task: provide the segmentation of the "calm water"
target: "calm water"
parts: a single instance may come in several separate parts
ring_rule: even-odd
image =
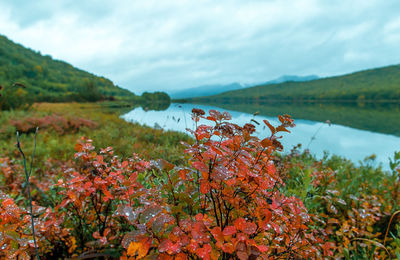
[[[385,169],[389,169],[389,157],[392,157],[394,152],[400,150],[400,137],[392,135],[378,133],[335,124],[329,125],[325,123],[299,119],[295,119],[296,127],[291,129],[291,133],[283,133],[282,143],[287,153],[294,145],[301,144],[303,148],[307,148],[320,159],[323,155],[325,151],[342,156],[351,160],[356,163],[373,154],[376,154],[376,167],[380,162]],[[232,116],[232,122],[241,125],[248,124],[252,118],[261,124],[256,127],[256,135],[262,139],[270,134],[268,127],[264,127],[263,119],[267,119],[271,124],[275,126],[279,124],[278,118],[258,115],[254,117],[252,114],[224,109],[214,106],[210,106],[194,104],[179,104],[173,103],[165,111],[146,111],[139,107],[122,116],[125,120],[135,122],[152,127],[184,132],[186,128],[194,129],[194,124],[191,118],[191,111],[194,107],[203,109],[207,113],[211,108],[220,111],[228,111]]]

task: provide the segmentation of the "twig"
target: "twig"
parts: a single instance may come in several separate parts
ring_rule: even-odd
[[[22,150],[20,143],[19,136],[20,136],[18,130],[16,133],[17,143],[17,147],[23,158],[24,170],[25,174],[27,191],[29,200],[30,211],[31,221],[31,225],[33,238],[36,254],[38,260],[40,260],[39,253],[37,245],[36,240],[34,225],[34,219],[33,212],[32,199],[30,189],[30,184],[29,179],[31,175],[32,171],[33,162],[36,149],[36,144],[38,128],[37,126],[35,133],[34,142],[34,149],[31,157],[30,168],[28,173],[26,162],[26,158],[24,153]]]
[[[391,224],[394,217],[399,213],[400,213],[400,210],[399,210],[395,212],[394,212],[391,217],[386,231],[384,239],[383,245],[385,245],[387,237],[390,227]]]
[[[325,124],[329,124],[327,125],[331,126],[331,121],[329,120],[325,120],[327,121],[323,122],[314,134],[310,139],[310,140],[306,148],[307,149],[309,149],[309,147],[314,140],[315,140],[316,136],[321,129],[324,125]]]
[[[389,257],[391,256],[390,253],[386,247],[380,243],[376,241],[370,239],[360,238],[355,238],[350,241],[358,241],[356,240],[362,241],[369,242],[376,246],[385,250]],[[375,250],[374,251],[375,253]]]

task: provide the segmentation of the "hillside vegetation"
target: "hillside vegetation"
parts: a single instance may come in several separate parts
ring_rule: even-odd
[[[123,100],[147,106],[156,106],[154,109],[169,107],[170,99],[166,93],[162,92],[149,93],[145,92],[142,96],[138,96],[127,90],[116,86],[113,82],[106,78],[97,76],[74,67],[66,62],[52,59],[48,54],[44,56],[39,53],[15,43],[5,37],[0,35],[0,110],[5,110],[28,107],[34,102],[68,102],[72,101],[81,102],[93,102],[103,100]]]
[[[226,92],[218,95],[208,97],[193,99],[195,101],[199,101],[238,102],[258,102],[281,101],[297,101],[301,102],[316,101],[340,101],[344,102],[353,101],[361,102],[378,101],[388,101],[392,102],[400,100],[400,64],[391,66],[367,70],[345,75],[326,78],[303,82],[288,82],[277,84],[262,85],[239,90]]]
[[[27,89],[19,89],[20,95],[26,95],[35,99],[35,101],[90,101],[89,98],[96,98],[96,95],[101,95],[105,97],[124,98],[133,98],[136,96],[131,92],[114,85],[112,81],[103,77],[99,77],[85,71],[78,69],[63,61],[55,60],[49,55],[44,56],[39,53],[15,43],[5,37],[0,35],[0,85],[6,87],[17,82],[26,85]]]

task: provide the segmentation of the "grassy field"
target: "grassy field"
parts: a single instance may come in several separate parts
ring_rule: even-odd
[[[82,136],[92,139],[96,147],[104,147],[113,146],[117,154],[124,157],[131,156],[133,152],[143,155],[146,159],[161,158],[177,163],[181,160],[179,156],[184,151],[179,142],[183,140],[189,140],[188,136],[181,133],[163,131],[141,126],[137,124],[129,123],[119,117],[120,113],[133,109],[129,103],[106,102],[106,103],[37,103],[28,111],[0,111],[0,145],[1,149],[0,153],[4,156],[16,156],[16,140],[15,133],[18,127],[27,129],[19,129],[30,133],[22,135],[21,140],[28,156],[33,147],[33,131],[34,125],[40,121],[37,143],[36,161],[38,165],[44,160],[50,158],[66,160],[72,158],[74,145]],[[80,125],[81,120],[90,123]],[[69,125],[76,123],[73,127]]]

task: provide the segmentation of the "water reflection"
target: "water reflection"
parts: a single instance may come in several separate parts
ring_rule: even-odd
[[[388,158],[393,156],[394,151],[400,150],[400,137],[363,130],[355,129],[350,127],[334,124],[329,125],[323,122],[319,122],[299,119],[295,119],[296,128],[291,129],[292,133],[283,133],[282,143],[287,153],[294,145],[301,144],[305,148],[308,146],[311,152],[320,158],[324,155],[324,151],[346,157],[356,163],[368,156],[375,154],[377,163],[381,163],[385,169],[389,169],[388,162]],[[194,129],[194,124],[191,118],[191,111],[194,107],[203,109],[206,113],[211,109],[215,109],[221,111],[228,111],[232,116],[232,122],[242,125],[249,122],[254,119],[262,124],[256,126],[256,135],[261,138],[268,136],[270,134],[268,128],[265,128],[261,120],[266,119],[274,125],[279,125],[278,118],[258,115],[254,116],[253,114],[228,110],[213,106],[200,105],[194,104],[179,104],[173,103],[165,111],[145,111],[143,108],[139,107],[122,116],[125,120],[137,122],[152,127],[170,130],[185,132],[187,128]]]

